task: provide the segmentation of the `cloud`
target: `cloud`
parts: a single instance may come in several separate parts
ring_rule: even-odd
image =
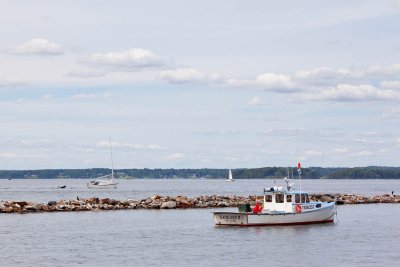
[[[164,62],[154,54],[150,51],[145,49],[139,48],[133,48],[128,50],[119,52],[96,53],[90,56],[90,61],[91,65],[98,67],[106,67],[111,69],[124,71],[131,70],[138,70],[148,68],[155,68],[163,66]]]
[[[320,67],[310,70],[301,70],[297,72],[294,76],[297,82],[302,84],[321,85],[331,85],[340,82],[340,83],[354,81],[361,78],[365,74],[361,71],[349,70],[344,68],[340,69],[334,69],[327,67]]]
[[[284,75],[280,74],[269,73],[265,73],[257,76],[254,80],[236,79],[230,79],[226,80],[226,85],[233,87],[252,87],[256,89],[269,90],[276,92],[286,93],[294,91],[295,85],[289,76]]]
[[[400,81],[381,81],[380,83],[380,87],[387,89],[398,90],[400,90]]]
[[[73,78],[93,78],[102,77],[106,75],[107,74],[103,71],[95,70],[91,69],[89,70],[84,70],[72,71],[66,74],[65,75],[65,76]]]
[[[400,64],[398,63],[387,66],[381,66],[379,65],[368,68],[367,73],[372,74],[387,75],[400,74]]]
[[[396,119],[400,118],[400,109],[398,108],[391,108],[391,109],[381,114],[382,118],[389,119]]]
[[[180,69],[164,71],[160,72],[159,77],[161,79],[174,83],[179,83],[198,82],[202,82],[206,80],[206,76],[201,72],[197,70],[190,68],[178,68]]]
[[[248,101],[247,104],[251,106],[259,105],[260,103],[260,98],[258,97],[254,97]]]
[[[303,153],[304,156],[309,157],[319,156],[322,155],[322,152],[318,151],[310,150],[306,151]]]
[[[105,93],[93,94],[76,94],[71,97],[74,99],[90,99],[103,98],[107,98],[111,97],[111,94],[106,92]]]
[[[339,84],[338,86],[326,89],[318,90],[311,93],[306,93],[301,95],[303,99],[311,101],[341,101],[345,102],[360,101],[400,101],[400,92],[398,92],[391,90],[380,89],[368,84],[357,85],[343,84]]]
[[[217,74],[206,74],[198,70],[191,68],[176,68],[178,69],[161,71],[159,75],[158,74],[158,78],[166,81],[172,83],[210,83],[210,84],[214,83],[218,83],[221,81],[221,77]]]
[[[155,144],[146,145],[140,144],[122,143],[116,142],[112,142],[112,147],[115,148],[129,149],[140,150],[147,150],[156,151],[161,150],[165,150],[168,148]],[[110,146],[110,145],[109,141],[106,141],[102,140],[104,141],[100,141],[95,145],[99,148],[107,148],[107,150]]]
[[[183,159],[185,155],[184,153],[174,153],[166,155],[163,159],[167,161],[175,161]]]
[[[60,55],[64,54],[64,50],[62,46],[55,43],[52,43],[46,39],[39,38],[35,38],[21,45],[13,47],[10,53],[19,54],[41,55]]]
[[[27,84],[23,81],[19,79],[9,77],[7,78],[0,78],[0,87],[13,87],[26,85]]]
[[[14,153],[1,153],[0,156],[0,158],[15,158],[18,156]]]
[[[372,156],[374,154],[370,151],[362,151],[358,152],[351,154],[351,156],[362,157]]]
[[[219,135],[223,136],[232,135],[236,135],[242,133],[242,132],[235,130],[210,130],[206,131],[199,131],[193,132],[194,134],[207,135]]]
[[[348,149],[346,148],[334,148],[332,152],[335,153],[340,154],[347,153],[348,151]]]

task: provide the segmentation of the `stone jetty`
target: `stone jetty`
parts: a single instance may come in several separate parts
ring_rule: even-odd
[[[125,200],[118,200],[106,198],[100,198],[94,197],[85,199],[73,200],[68,200],[50,201],[47,203],[36,203],[24,201],[0,201],[0,213],[19,213],[42,212],[90,211],[113,210],[142,209],[176,209],[199,208],[214,208],[237,207],[238,204],[246,204],[255,205],[256,200],[262,200],[263,196],[223,196],[217,195],[192,197],[180,196],[173,197],[167,196],[153,195],[155,196],[140,200],[131,199]],[[310,194],[311,201],[319,201],[330,202],[335,201],[338,205],[349,204],[397,203],[400,203],[400,195],[383,194],[369,197],[351,194]]]

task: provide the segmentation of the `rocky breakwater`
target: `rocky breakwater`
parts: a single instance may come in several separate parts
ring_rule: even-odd
[[[256,200],[262,200],[262,196],[249,196],[245,197],[239,196],[221,196],[217,195],[192,197],[180,196],[174,197],[154,195],[154,196],[140,200],[131,199],[125,200],[118,200],[106,198],[98,198],[94,197],[85,199],[73,200],[68,200],[50,201],[47,203],[36,203],[24,201],[0,201],[0,213],[18,213],[41,212],[55,212],[78,211],[124,210],[133,209],[176,209],[199,208],[214,208],[237,207],[238,204],[243,204],[247,203],[251,205],[255,205]],[[344,204],[361,204],[384,203],[400,203],[400,195],[391,195],[387,194],[369,197],[347,194],[315,194],[310,196],[312,201],[327,201],[325,202],[336,201],[337,205]]]

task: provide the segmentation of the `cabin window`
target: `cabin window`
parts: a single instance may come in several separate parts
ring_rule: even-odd
[[[295,203],[300,203],[300,194],[295,194]]]
[[[306,202],[308,203],[310,202],[308,194],[301,194],[301,202],[300,201],[300,194],[296,194],[296,203],[306,203]]]
[[[272,202],[272,195],[265,195],[265,202]]]
[[[292,202],[292,195],[286,195],[286,201],[288,202]]]
[[[284,203],[284,194],[276,194],[275,197],[276,203]]]

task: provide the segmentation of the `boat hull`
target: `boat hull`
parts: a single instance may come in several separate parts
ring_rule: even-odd
[[[264,226],[287,225],[317,224],[320,223],[330,223],[334,222],[334,216],[336,212],[336,203],[327,203],[330,204],[320,209],[310,211],[306,211],[299,213],[264,213],[256,214],[252,213],[236,212],[214,212],[214,221],[215,225],[220,226],[241,226],[245,227],[250,226]]]
[[[88,184],[87,182],[87,188],[92,189],[117,189],[117,187],[118,183],[101,184],[94,184],[89,182]]]

